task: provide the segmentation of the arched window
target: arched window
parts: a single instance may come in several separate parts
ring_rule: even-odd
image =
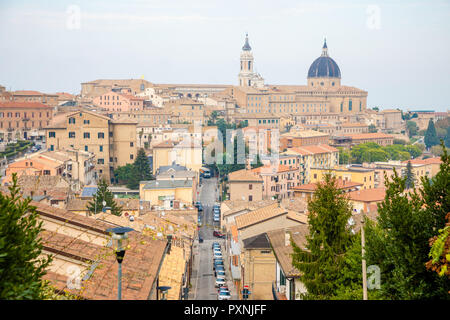
[[[349,103],[349,111],[352,111],[352,101],[350,98]]]
[[[251,61],[248,61],[248,70],[251,70]]]

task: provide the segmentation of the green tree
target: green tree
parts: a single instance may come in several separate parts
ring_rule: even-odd
[[[415,182],[415,178],[414,174],[412,170],[412,166],[411,161],[408,161],[407,166],[404,175],[405,179],[406,177],[405,184],[406,189],[410,189],[414,187]]]
[[[150,163],[148,158],[144,150],[142,148],[138,150],[138,153],[134,163],[133,164],[134,169],[138,184],[137,187],[139,186],[139,181],[144,181],[153,179],[153,177],[151,173]]]
[[[117,204],[114,199],[112,192],[108,190],[108,183],[103,178],[99,183],[97,187],[97,191],[93,198],[93,201],[88,202],[87,208],[91,213],[96,214],[102,211],[104,207],[111,207],[111,213],[115,215],[120,216],[122,212],[122,207]],[[103,201],[107,202],[105,206],[103,205]]]
[[[124,166],[120,166],[116,169],[114,170],[114,174],[117,182],[120,183],[124,183],[126,184],[135,177],[133,177],[134,172],[134,168],[133,164],[127,164]]]
[[[446,132],[446,134],[444,140],[445,146],[448,148],[450,148],[450,127],[447,127]]]
[[[407,121],[406,126],[408,134],[408,135],[410,138],[418,134],[418,127],[416,123],[417,122],[411,121]]]
[[[425,136],[424,141],[427,148],[431,148],[431,147],[439,144],[439,141],[437,135],[436,129],[434,125],[434,123],[432,119],[430,119],[429,122],[427,130],[425,134]]]
[[[127,188],[132,189],[138,189],[140,181],[145,181],[154,179],[153,175],[151,174],[150,163],[145,153],[144,149],[140,148],[138,152],[137,156],[133,164],[128,164],[124,166],[119,167],[115,170],[115,174],[116,180],[126,184]]]
[[[370,124],[372,125],[369,125],[368,130],[369,133],[376,133],[378,131],[375,125],[374,124]]]
[[[436,145],[430,148],[430,152],[435,156],[441,156],[442,154],[442,148],[440,146]]]
[[[342,147],[338,147],[339,153],[339,164],[348,164],[350,159],[350,153]]]
[[[12,179],[12,184],[9,188],[10,194],[8,195],[0,193],[0,277],[1,281],[0,292],[0,299],[43,299],[45,296],[44,292],[45,284],[41,278],[46,274],[45,270],[50,264],[52,260],[50,256],[43,258],[42,255],[43,246],[41,240],[38,236],[42,229],[42,222],[38,222],[38,214],[35,207],[30,205],[31,198],[25,199],[21,198],[20,190],[17,184],[17,177],[14,172]]]
[[[347,247],[352,243],[352,234],[348,226],[348,221],[351,216],[351,207],[346,197],[336,186],[336,178],[329,174],[325,174],[323,183],[319,183],[313,197],[308,203],[308,213],[309,235],[306,236],[306,249],[301,248],[291,241],[293,248],[292,263],[302,274],[302,282],[306,285],[307,292],[304,297],[306,299],[327,299],[333,296],[338,286],[338,282],[343,264],[343,255],[346,251]]]
[[[429,239],[436,234],[437,230],[445,225],[445,214],[449,208],[450,199],[448,195],[450,179],[449,162],[448,157],[443,156],[444,162],[441,166],[442,173],[440,172],[430,181],[424,178],[418,194],[415,189],[411,192],[406,192],[406,177],[399,177],[395,171],[392,180],[386,177],[386,196],[383,202],[379,204],[378,211],[379,215],[377,225],[369,230],[366,239],[366,252],[368,263],[378,265],[381,270],[381,289],[380,293],[384,299],[419,299],[448,298],[448,292],[450,288],[449,282],[439,277],[436,273],[428,271],[426,267],[429,251]]]

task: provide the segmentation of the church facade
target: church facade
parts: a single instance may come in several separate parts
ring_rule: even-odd
[[[321,56],[314,60],[308,71],[306,85],[270,85],[264,84],[264,79],[258,74],[253,72],[254,60],[247,35],[240,57],[240,71],[238,75],[239,85],[229,89],[236,100],[239,107],[247,113],[269,113],[289,115],[296,120],[297,116],[314,115],[319,116],[323,114],[328,116],[345,114],[352,115],[365,113],[367,105],[367,91],[362,90],[355,87],[341,85],[341,71],[336,62],[329,56],[326,41],[324,43]]]

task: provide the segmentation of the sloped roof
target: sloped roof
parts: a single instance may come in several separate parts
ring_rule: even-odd
[[[380,202],[384,200],[386,193],[386,189],[384,188],[376,188],[372,189],[367,189],[349,192],[347,195],[349,199],[349,200],[365,202]]]
[[[350,181],[343,181],[340,179],[338,179],[336,184],[338,189],[346,189],[355,187],[359,186],[363,186],[363,184],[361,183]],[[318,185],[317,183],[308,183],[310,184],[306,184],[292,187],[293,190],[302,191],[310,191],[312,192],[316,190]]]
[[[286,237],[286,232],[290,233],[290,236],[293,242],[301,249],[305,249],[306,241],[306,237],[309,233],[309,226],[306,224],[289,228],[270,231],[266,233],[277,260],[281,267],[284,273],[288,277],[299,277],[301,274],[299,270],[292,265],[292,257],[293,249],[291,245],[285,245]]]
[[[189,180],[154,180],[149,182],[145,184],[143,188],[146,189],[166,189],[183,188],[192,187],[192,183],[193,183],[191,179],[187,179]]]
[[[269,249],[271,248],[270,243],[264,233],[257,235],[243,240],[244,248],[247,249]]]
[[[246,181],[253,182],[263,182],[262,178],[254,173],[253,174],[253,170],[242,169],[242,170],[235,171],[229,174],[228,177],[228,181],[231,182],[248,182]]]
[[[258,209],[241,215],[235,218],[237,228],[240,229],[245,228],[258,223],[265,221],[284,214],[287,214],[287,210],[283,208],[279,207],[277,203],[264,207]]]

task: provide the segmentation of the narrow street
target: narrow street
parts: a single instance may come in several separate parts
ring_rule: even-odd
[[[191,280],[192,288],[189,295],[189,300],[217,300],[217,293],[218,289],[215,286],[215,279],[213,267],[213,258],[212,245],[215,240],[221,244],[225,267],[227,283],[230,290],[232,301],[237,299],[236,290],[233,285],[231,279],[231,273],[229,267],[229,261],[227,252],[225,250],[225,240],[213,236],[214,227],[220,224],[213,221],[213,206],[218,198],[217,183],[217,178],[211,178],[209,179],[203,179],[200,189],[200,200],[203,206],[203,212],[201,212],[202,226],[199,230],[199,235],[204,239],[204,243],[199,243],[197,238],[194,243],[194,254],[193,271]]]

